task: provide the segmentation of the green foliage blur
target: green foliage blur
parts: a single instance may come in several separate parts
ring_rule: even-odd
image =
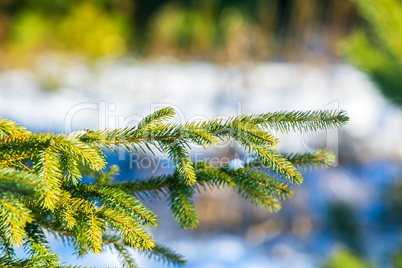
[[[356,256],[345,249],[341,248],[336,251],[335,252],[331,257],[322,267],[323,268],[370,268],[371,266],[367,263]]]
[[[82,2],[76,1],[48,1],[42,0],[33,4],[33,1],[26,1],[27,8],[20,8],[10,19],[9,34],[5,43],[8,54],[15,60],[23,56],[28,57],[46,51],[84,55],[90,59],[94,59],[106,56],[122,55],[127,49],[126,39],[128,35],[127,23],[127,19],[124,15],[113,10],[107,10],[95,1]]]
[[[339,36],[343,36],[354,19],[354,13],[350,0],[251,0],[247,1],[233,0],[207,0],[203,1],[187,0],[93,0],[89,1],[79,0],[0,0],[0,67],[4,67],[5,62],[22,65],[32,62],[39,54],[50,53],[59,55],[78,56],[93,61],[101,58],[120,57],[128,54],[148,58],[164,56],[172,56],[179,59],[196,59],[224,62],[279,60],[294,61],[311,57],[319,61],[323,59],[323,54],[329,57],[334,54],[332,50]]]
[[[400,249],[400,251],[396,254],[395,255],[393,259],[393,264],[395,268],[402,268],[402,249]]]
[[[340,54],[348,61],[360,69],[366,72],[370,77],[379,87],[384,96],[397,105],[402,106],[402,85],[401,81],[402,73],[402,2],[398,0],[353,0],[357,7],[359,12],[367,21],[368,25],[367,30],[355,30],[349,38],[341,42],[339,46]]]

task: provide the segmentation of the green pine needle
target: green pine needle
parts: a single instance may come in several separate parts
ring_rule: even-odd
[[[227,120],[217,119],[194,123],[174,124],[166,122],[175,115],[173,108],[168,107],[157,111],[143,119],[136,127],[119,129],[89,130],[82,134],[33,134],[9,120],[0,119],[0,251],[5,254],[0,259],[0,265],[8,267],[68,267],[60,264],[60,259],[47,245],[45,231],[74,246],[75,253],[80,256],[90,253],[100,253],[106,246],[117,251],[122,264],[131,267],[136,265],[130,251],[134,248],[161,262],[176,265],[185,264],[183,256],[155,242],[148,229],[157,225],[157,216],[140,202],[139,198],[167,198],[171,212],[179,225],[184,228],[194,228],[199,224],[193,195],[203,189],[231,188],[242,197],[259,208],[270,211],[279,211],[283,199],[292,195],[289,185],[302,183],[302,177],[298,170],[325,168],[333,164],[335,159],[333,154],[324,150],[305,153],[281,154],[277,151],[278,139],[270,133],[271,129],[283,132],[321,130],[343,126],[349,120],[343,111],[310,111],[278,112],[262,114],[233,116]],[[120,171],[116,165],[105,171],[106,162],[104,150],[108,149],[116,153],[119,146],[131,153],[158,150],[170,158],[175,167],[174,173],[147,178],[116,182],[113,177]],[[194,144],[208,148],[225,139],[238,142],[249,153],[255,155],[255,160],[245,163],[245,168],[231,169],[227,166],[215,167],[203,162],[194,163],[190,158],[190,151]],[[25,245],[28,258],[17,258],[14,253],[14,246]],[[84,183],[80,180],[85,176],[93,178],[93,183]]]

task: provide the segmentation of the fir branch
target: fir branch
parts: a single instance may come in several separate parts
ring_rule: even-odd
[[[131,253],[127,250],[130,249],[126,246],[122,244],[118,243],[114,243],[112,244],[114,248],[118,253],[119,258],[120,262],[124,265],[126,265],[129,267],[136,267],[136,265],[135,261],[130,254]]]
[[[26,260],[24,265],[26,265],[26,267],[59,267],[61,266],[61,262],[57,254],[53,252],[46,246],[45,246],[37,240],[33,239],[28,239],[26,243],[24,244],[25,250],[30,256],[30,258]]]
[[[161,263],[171,264],[177,266],[185,265],[186,263],[184,257],[171,249],[161,244],[155,244],[155,247],[150,251],[140,252],[147,255],[148,255],[148,257],[153,259]]]
[[[102,170],[105,166],[105,161],[103,158],[103,154],[98,148],[89,146],[89,145],[82,142],[70,136],[62,135],[56,135],[54,144],[56,149],[59,153],[63,154],[72,160],[81,161],[85,165],[96,171]]]
[[[162,121],[167,120],[171,118],[175,115],[175,110],[171,107],[167,107],[156,111],[150,115],[149,115],[142,120],[138,125],[137,129],[136,130],[136,134],[143,132],[148,129],[151,129],[162,122]]]
[[[33,219],[31,215],[31,211],[20,201],[13,195],[9,193],[5,192],[0,192],[0,231],[4,233],[5,237],[9,240],[12,246],[18,246],[22,244],[23,240],[26,236],[24,229],[27,222],[31,222]]]
[[[196,123],[172,124],[163,122],[174,115],[173,108],[164,108],[146,117],[135,127],[110,130],[87,131],[83,134],[76,133],[72,135],[32,134],[8,120],[0,120],[0,207],[0,247],[6,254],[0,261],[0,265],[41,266],[62,267],[57,256],[47,247],[42,228],[74,245],[76,253],[81,256],[91,251],[95,253],[100,252],[105,244],[115,248],[126,265],[136,265],[127,250],[132,247],[144,250],[156,259],[178,265],[184,262],[182,257],[169,249],[155,243],[145,227],[156,226],[156,215],[147,209],[134,197],[166,195],[172,212],[181,227],[194,228],[198,222],[193,196],[196,190],[209,188],[230,187],[251,203],[266,210],[280,210],[280,199],[292,194],[282,177],[292,183],[301,183],[302,179],[296,167],[304,170],[331,165],[334,158],[333,154],[323,151],[282,155],[274,149],[279,140],[269,133],[269,129],[285,132],[292,131],[320,130],[342,126],[349,120],[343,111],[276,112],[249,116],[245,115],[234,116],[226,120],[219,119]],[[130,152],[155,148],[168,156],[176,166],[174,174],[124,182],[114,182],[113,177],[119,170],[114,166],[104,173],[99,171],[105,168],[104,147],[116,152],[116,145]],[[206,147],[217,143],[217,139],[237,140],[247,151],[256,155],[256,160],[246,164],[246,168],[231,170],[226,167],[214,168],[205,163],[192,163],[188,151],[193,143]],[[11,247],[21,242],[26,236],[26,247],[33,253],[29,259],[17,259]],[[79,181],[84,173],[95,177],[93,184],[85,184]],[[277,174],[279,178],[269,176],[270,172]]]
[[[77,185],[80,180],[81,180],[82,176],[80,171],[78,167],[79,167],[78,163],[75,158],[71,155],[69,155],[65,153],[61,155],[60,160],[60,165],[61,171],[63,174],[63,181],[70,181],[75,185]]]
[[[206,148],[206,146],[211,145],[217,145],[217,140],[214,135],[207,130],[199,126],[199,123],[186,123],[180,129],[180,138],[183,139],[188,139],[193,142]]]
[[[169,202],[171,211],[176,220],[181,227],[186,228],[195,228],[198,224],[198,219],[196,211],[195,205],[192,199],[193,191],[192,187],[185,185],[178,184],[169,188],[170,193],[169,194]]]
[[[88,241],[92,253],[99,253],[102,249],[102,232],[104,227],[104,223],[102,219],[98,217],[98,215],[94,213],[91,213],[87,219],[85,226],[86,231],[84,233],[85,240]]]
[[[16,134],[24,134],[29,133],[24,127],[20,126],[14,122],[6,119],[0,119],[0,137]]]
[[[193,185],[196,181],[195,172],[192,161],[190,159],[189,155],[184,146],[186,146],[180,142],[173,141],[168,143],[161,143],[164,152],[173,162],[176,168],[176,172],[180,175],[180,177],[185,183],[189,185]]]
[[[246,200],[258,207],[262,208],[269,211],[276,211],[280,209],[280,204],[278,200],[268,191],[261,187],[261,185],[254,180],[250,180],[248,176],[247,176],[241,171],[234,171],[233,174],[233,180],[236,185],[234,188],[236,192]]]
[[[0,251],[4,253],[4,257],[7,258],[11,259],[16,258],[15,252],[12,244],[10,240],[5,234],[5,232],[1,229],[4,229],[0,227]],[[2,263],[0,260],[0,264]],[[1,260],[1,256],[0,258]]]
[[[95,172],[94,175],[95,176],[94,185],[95,187],[106,186],[111,185],[111,184],[113,181],[115,176],[119,175],[119,171],[120,171],[119,167],[117,165],[113,165],[109,167],[107,171],[103,172]]]
[[[38,156],[34,159],[36,163],[33,168],[34,171],[38,176],[41,180],[41,184],[43,185],[43,189],[39,193],[42,206],[51,210],[55,209],[55,203],[60,195],[60,191],[61,181],[62,175],[59,168],[59,160],[57,152],[51,147],[53,146],[49,146],[38,152]]]
[[[0,261],[1,267],[6,268],[39,268],[43,267],[62,268],[80,268],[83,266],[75,265],[57,265],[55,259],[56,261],[56,254],[50,252],[45,255],[41,256],[36,256],[29,258],[23,259],[25,258],[10,258],[6,256],[0,256]],[[44,263],[51,263],[51,265],[44,265]],[[89,268],[89,266],[85,266],[85,268]]]
[[[40,177],[39,177],[35,174],[26,172],[26,171],[17,170],[12,168],[0,167],[0,181],[11,182],[15,183],[14,184],[14,185],[17,189],[21,187],[26,188],[30,188],[35,189],[42,186],[40,183],[41,181]]]
[[[149,250],[154,247],[154,243],[150,234],[141,229],[139,225],[134,222],[131,218],[124,214],[120,212],[115,211],[104,206],[101,206],[97,211],[98,215],[105,219],[108,225],[115,230],[119,232],[123,240],[127,245],[145,250]]]
[[[113,250],[117,251],[119,260],[122,265],[125,265],[129,267],[136,267],[136,263],[130,251],[128,250],[132,249],[126,245],[121,241],[120,236],[117,235],[113,233],[105,233],[102,239],[104,244],[110,248],[112,250]]]
[[[349,118],[343,110],[339,111],[335,110],[319,110],[317,111],[293,111],[291,112],[283,111],[252,115],[244,119],[254,124],[258,124],[267,128],[271,128],[276,131],[280,131],[286,133],[291,130],[296,131],[311,131],[324,130],[332,128],[339,128],[343,126],[348,122]]]
[[[283,198],[287,197],[292,196],[293,193],[287,188],[290,186],[285,183],[279,181],[275,178],[271,176],[260,170],[244,169],[240,169],[235,172],[236,176],[242,177],[244,181],[252,182],[253,180],[257,184],[266,192],[272,195],[274,193]],[[231,171],[228,172],[232,173]]]
[[[116,187],[120,189],[127,191],[132,195],[138,198],[142,198],[151,196],[159,199],[162,194],[164,196],[168,195],[168,188],[172,185],[176,184],[175,180],[177,180],[176,178],[177,174],[171,175],[165,175],[150,177],[146,179],[136,179],[127,181],[117,182],[113,183],[113,187]]]
[[[258,126],[254,125],[247,121],[238,123],[236,120],[234,124],[231,128],[232,129],[231,134],[237,140],[242,144],[245,149],[250,151],[254,150],[255,146],[268,148],[276,146],[279,142],[279,140],[268,132]]]
[[[209,167],[208,168],[204,168],[198,171],[197,174],[197,182],[203,186],[205,189],[204,182],[208,184],[209,185],[213,184],[212,185],[218,188],[218,187],[223,186],[228,186],[233,187],[235,184],[232,179],[230,175],[230,174],[227,173],[227,169],[216,169]]]
[[[267,149],[260,147],[255,146],[254,151],[261,162],[264,166],[266,168],[271,170],[282,177],[286,178],[292,183],[296,183],[298,184],[302,182],[302,177],[300,173],[296,169],[286,158],[275,150]]]
[[[137,200],[123,191],[119,189],[114,188],[110,186],[106,186],[99,188],[94,187],[96,186],[85,184],[81,184],[76,186],[70,187],[64,186],[64,188],[70,192],[84,193],[90,196],[95,198],[99,198],[103,204],[112,209],[117,209],[134,218],[138,222],[146,226],[150,225],[155,227],[157,223],[156,215],[146,208]]]
[[[335,162],[335,155],[331,152],[329,152],[324,149],[322,150],[318,150],[314,152],[292,153],[285,155],[289,162],[290,162],[296,167],[304,171],[311,170],[319,168],[326,168],[331,165]]]

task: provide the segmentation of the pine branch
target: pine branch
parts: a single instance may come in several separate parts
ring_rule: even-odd
[[[128,266],[129,267],[136,267],[136,264],[134,260],[131,256],[129,250],[128,252],[128,247],[124,246],[126,245],[115,243],[113,243],[114,248],[118,253],[119,255],[119,259],[121,263]]]
[[[5,234],[5,233],[0,226],[0,251],[4,253],[4,257],[7,258],[11,259],[16,258],[15,252],[12,244],[10,240]],[[1,260],[0,262],[1,265]],[[1,256],[0,258],[1,259]]]
[[[245,122],[238,122],[240,123],[235,122],[230,128],[231,130],[230,134],[238,141],[242,144],[245,149],[248,150],[253,151],[255,147],[261,147],[270,148],[276,146],[279,142],[279,140],[268,132],[258,126],[254,125],[247,121]]]
[[[160,198],[161,195],[166,196],[168,195],[168,188],[172,185],[176,184],[175,179],[178,174],[174,175],[164,175],[152,177],[145,179],[137,179],[126,181],[113,183],[113,187],[116,187],[120,189],[123,189],[128,192],[132,195],[138,198],[144,198],[144,196],[148,198],[151,196],[155,198]]]
[[[155,246],[151,251],[141,252],[147,255],[148,255],[148,257],[153,259],[161,263],[171,264],[175,266],[179,266],[187,264],[182,255],[177,253],[171,249],[163,245],[159,244],[155,244]]]
[[[119,232],[124,242],[128,245],[132,247],[139,248],[145,250],[149,250],[154,247],[154,243],[150,234],[141,229],[139,225],[134,222],[131,218],[124,214],[120,212],[120,213],[110,209],[104,206],[102,206],[97,212],[99,216],[105,219],[108,225],[112,228]]]
[[[103,157],[103,152],[96,147],[90,146],[70,136],[62,135],[57,135],[55,138],[55,146],[60,153],[65,154],[70,158],[72,158],[82,162],[84,166],[85,165],[96,171],[101,170],[105,167],[105,161]]]
[[[245,182],[252,182],[262,188],[263,191],[269,194],[273,195],[274,193],[280,197],[284,198],[287,197],[292,196],[293,193],[287,188],[290,187],[286,184],[277,180],[273,177],[260,170],[243,169],[239,169],[238,171],[232,172],[238,176],[242,177]]]
[[[9,240],[12,246],[17,246],[21,245],[23,240],[26,236],[24,230],[26,223],[32,221],[31,211],[20,201],[13,195],[9,193],[5,192],[0,192],[0,231],[4,233],[5,237]]]
[[[43,190],[39,193],[42,206],[51,210],[55,209],[55,204],[60,194],[60,190],[62,174],[59,168],[59,160],[57,152],[50,146],[38,152],[38,156],[34,160],[36,163],[33,168],[34,171],[38,176],[41,180],[41,184],[43,185]]]
[[[26,131],[26,128],[20,126],[14,122],[6,119],[0,119],[0,137],[16,134],[23,134],[28,133],[30,132]]]
[[[116,165],[111,165],[108,170],[104,172],[97,172],[93,175],[95,176],[94,185],[96,187],[104,186],[108,186],[111,185],[114,179],[114,177],[118,175],[120,170],[119,171],[119,167]]]
[[[253,124],[257,124],[267,128],[271,128],[276,131],[280,131],[286,133],[291,130],[296,131],[311,131],[324,130],[334,128],[339,128],[343,126],[348,122],[349,118],[343,110],[339,111],[335,110],[320,110],[316,111],[294,111],[290,112],[284,111],[261,114],[250,115],[246,120]]]
[[[44,256],[36,257],[26,259],[22,258],[10,258],[6,256],[0,256],[0,261],[1,267],[6,268],[39,268],[43,267],[62,268],[80,268],[83,266],[71,265],[58,265],[53,262],[55,258],[50,253]],[[52,265],[44,265],[44,263],[52,263]],[[87,266],[85,266],[85,268],[90,268]]]
[[[63,187],[70,192],[84,193],[94,198],[99,198],[101,202],[111,209],[117,209],[132,217],[138,222],[146,226],[150,225],[155,227],[157,223],[156,215],[146,208],[137,200],[123,191],[109,186],[98,188],[92,185],[85,184],[81,184],[74,187]]]
[[[302,182],[302,177],[300,173],[296,169],[285,157],[276,151],[271,149],[267,149],[260,147],[255,147],[254,153],[256,153],[257,157],[264,167],[271,170],[282,177],[286,178],[292,183],[296,183],[298,184]]]
[[[250,202],[255,205],[266,210],[271,211],[276,211],[280,209],[280,202],[272,195],[272,191],[268,190],[266,187],[262,187],[261,182],[253,177],[253,175],[257,175],[252,171],[250,172],[246,170],[239,169],[239,170],[229,172],[233,175],[232,179],[236,185],[234,188],[237,193]]]
[[[291,196],[292,192],[288,189],[288,185],[282,182],[278,181],[274,178],[261,171],[249,169],[243,169],[235,171],[231,171],[226,168],[217,169],[206,166],[197,170],[196,174],[197,180],[196,184],[191,187],[191,191],[184,188],[189,186],[185,186],[179,179],[177,174],[167,176],[155,177],[143,180],[139,179],[126,182],[119,182],[114,184],[115,187],[123,188],[135,195],[137,191],[143,194],[145,191],[150,192],[153,196],[157,195],[159,197],[160,194],[169,196],[170,201],[172,197],[172,192],[176,199],[176,205],[175,210],[172,209],[173,214],[179,218],[178,221],[183,217],[183,219],[189,215],[193,215],[189,208],[194,207],[191,197],[197,186],[213,188],[218,188],[222,186],[234,188],[236,192],[241,193],[240,187],[248,187],[248,191],[246,195],[241,195],[248,200],[255,198],[257,200],[252,203],[266,210],[269,203],[275,210],[279,207],[279,201],[274,198],[273,193],[283,198]],[[185,193],[181,196],[176,193],[177,186]],[[266,200],[271,202],[261,202],[263,196]],[[255,191],[254,188],[260,188]],[[190,224],[181,224],[187,226]],[[187,208],[184,204],[188,205]]]
[[[61,263],[59,258],[57,254],[53,252],[47,247],[43,245],[43,244],[36,240],[30,239],[24,244],[25,250],[30,256],[30,258],[26,260],[24,265],[26,265],[26,267],[60,267]]]
[[[195,123],[176,124],[166,123],[174,114],[173,108],[164,108],[146,117],[136,127],[110,130],[87,131],[83,134],[77,133],[71,135],[57,134],[32,134],[8,120],[0,120],[0,249],[7,254],[0,258],[0,264],[4,266],[36,267],[43,266],[62,267],[58,258],[46,245],[42,228],[74,245],[76,253],[81,256],[89,252],[99,253],[106,244],[117,250],[124,264],[131,266],[136,265],[129,253],[129,248],[136,248],[161,261],[179,265],[184,263],[182,256],[163,246],[156,244],[146,228],[155,227],[157,222],[156,216],[135,198],[167,196],[171,211],[180,226],[186,228],[195,228],[198,222],[193,196],[199,189],[230,187],[251,203],[266,210],[273,211],[280,209],[280,200],[292,194],[284,179],[291,183],[302,183],[302,177],[296,167],[303,170],[329,166],[334,159],[334,155],[323,150],[312,153],[301,153],[281,155],[275,148],[279,142],[277,138],[270,134],[269,129],[285,132],[292,130],[304,131],[325,129],[342,126],[349,120],[343,111],[279,112],[247,116],[241,115],[232,117],[227,120],[218,119]],[[113,166],[107,172],[99,172],[105,168],[105,148],[117,153],[116,146],[131,152],[158,149],[172,160],[176,169],[174,174],[122,182],[114,182],[113,178],[119,169]],[[218,139],[235,140],[256,157],[255,161],[247,162],[245,168],[235,169],[228,167],[215,168],[206,163],[193,163],[188,155],[193,143],[206,147],[216,144]],[[21,244],[23,240],[32,257],[25,259],[15,258],[13,246]],[[80,181],[83,175],[95,176],[91,185]],[[275,173],[278,178],[268,175]]]
[[[152,128],[166,120],[171,119],[175,114],[175,110],[171,107],[167,107],[156,111],[153,114],[149,115],[142,120],[138,125],[137,129],[137,133],[144,131],[147,129],[152,129]]]
[[[185,183],[189,185],[193,185],[196,181],[195,172],[192,161],[190,159],[189,155],[184,146],[186,145],[175,141],[170,143],[161,143],[162,147],[165,154],[173,161],[176,168],[176,172],[180,175],[180,177]]]
[[[130,248],[128,247],[121,241],[120,236],[116,235],[112,233],[107,233],[103,235],[103,240],[104,244],[108,246],[111,249],[117,251],[119,259],[121,264],[124,265],[131,267],[136,267],[136,263],[134,259],[129,251]]]
[[[204,189],[205,188],[204,183],[211,186],[219,188],[221,186],[228,186],[232,187],[236,185],[235,184],[232,179],[230,175],[230,174],[227,173],[227,169],[216,169],[209,167],[208,168],[204,168],[198,171],[197,174],[197,182],[202,185]]]
[[[9,189],[13,189],[18,192],[19,191],[37,190],[39,188],[43,186],[40,184],[41,180],[36,174],[26,172],[26,171],[17,170],[12,168],[0,167],[0,185],[10,185]]]
[[[170,193],[169,194],[169,202],[171,211],[176,220],[181,227],[186,228],[195,228],[198,224],[198,219],[194,202],[192,201],[193,190],[190,186],[177,184],[177,185],[173,186],[169,188]]]
[[[307,171],[309,169],[311,170],[321,168],[326,168],[334,163],[335,159],[335,155],[331,152],[327,152],[324,148],[324,150],[318,150],[314,152],[310,153],[311,152],[297,153],[290,153],[284,156],[288,159],[289,163],[290,162],[296,167],[303,170],[303,171]]]

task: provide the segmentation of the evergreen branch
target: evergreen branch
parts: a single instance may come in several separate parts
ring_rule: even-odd
[[[161,143],[162,148],[165,153],[173,162],[176,168],[176,172],[180,175],[180,177],[185,183],[189,185],[193,185],[196,181],[195,172],[193,164],[183,144],[180,142],[173,141],[168,143]]]
[[[166,196],[168,193],[168,188],[172,185],[176,184],[175,179],[177,175],[162,175],[160,176],[156,176],[145,179],[137,179],[126,181],[112,183],[113,187],[118,187],[116,188],[122,189],[139,198],[143,197],[142,195],[148,196],[149,195],[160,199],[160,195]]]
[[[25,226],[27,222],[31,222],[33,219],[31,215],[31,211],[21,202],[17,198],[11,194],[6,192],[0,192],[0,230],[10,242],[11,246],[17,246],[21,244],[26,235],[24,231]]]
[[[4,119],[0,119],[0,137],[16,134],[22,134],[29,133],[24,127],[20,126],[14,122],[10,120]]]
[[[70,192],[78,192],[88,194],[92,197],[96,197],[100,199],[107,207],[116,209],[120,210],[129,215],[135,219],[142,224],[146,225],[150,224],[151,226],[155,227],[157,223],[156,215],[146,208],[137,200],[123,191],[109,186],[105,186],[100,188],[95,188],[95,186],[86,184],[81,184],[74,187],[64,187]]]
[[[183,256],[182,255],[163,245],[159,244],[155,244],[155,246],[152,250],[148,251],[142,251],[141,253],[148,255],[148,257],[162,263],[171,264],[177,266],[185,265],[186,263]]]
[[[136,132],[136,134],[143,132],[147,129],[151,129],[162,122],[162,121],[167,120],[171,118],[175,115],[175,110],[171,107],[166,107],[154,112],[143,119],[138,125]]]
[[[0,154],[2,159],[0,161],[0,166],[11,167],[20,167],[25,168],[28,170],[25,166],[23,166],[21,161],[26,159],[30,156],[27,155],[13,156],[5,154]]]
[[[78,163],[74,157],[72,155],[62,154],[60,158],[60,167],[63,174],[63,180],[66,181],[70,181],[75,185],[77,185],[80,180],[81,180],[82,176],[80,171],[78,167],[79,167]]]
[[[317,111],[294,111],[290,112],[284,111],[261,114],[257,114],[249,116],[245,120],[254,124],[258,124],[267,128],[271,128],[276,131],[280,131],[286,133],[291,130],[296,131],[311,131],[324,130],[332,128],[339,128],[343,126],[348,122],[349,118],[343,110],[339,111],[335,110],[319,110]]]
[[[292,196],[293,192],[288,189],[288,185],[282,182],[276,180],[275,178],[268,175],[264,172],[260,170],[254,170],[240,169],[236,171],[236,176],[238,176],[242,177],[245,181],[249,181],[249,182],[253,181],[261,187],[266,192],[271,194],[275,193],[280,197],[284,198],[287,197]]]
[[[26,264],[25,262],[26,267],[59,267],[61,266],[61,262],[57,254],[53,252],[47,247],[38,241],[33,239],[28,239],[24,246],[26,251],[30,254],[30,258],[26,260]]]
[[[10,258],[6,256],[0,256],[0,264],[2,268],[39,268],[43,267],[62,268],[80,268],[83,266],[73,265],[59,265],[55,264],[55,256],[51,253],[47,253],[46,255],[42,256],[34,256],[36,257],[26,259],[22,258]],[[52,263],[52,265],[44,265],[44,263]],[[85,266],[85,268],[89,268],[89,266]]]
[[[261,187],[261,183],[254,179],[250,179],[250,177],[246,170],[238,170],[230,172],[233,176],[232,175],[232,179],[236,185],[234,188],[236,192],[251,203],[259,207],[269,211],[276,211],[280,209],[280,203],[265,187]]]
[[[165,175],[157,177],[153,177],[146,179],[138,179],[130,181],[113,183],[113,187],[125,189],[134,195],[139,196],[137,193],[144,194],[148,192],[153,196],[166,195],[170,194],[170,189],[179,186],[183,186],[182,182],[178,178],[176,173],[172,175]],[[234,173],[225,168],[217,169],[208,166],[196,169],[196,175],[197,181],[193,188],[199,185],[205,188],[205,185],[218,188],[222,186],[236,187],[236,183],[233,179]],[[249,180],[253,180],[261,186],[264,186],[270,193],[274,192],[283,198],[292,195],[292,192],[288,189],[288,185],[275,179],[260,171],[250,170],[245,170],[241,173]],[[196,165],[205,164],[199,162]]]
[[[21,187],[22,185],[27,186],[31,188],[35,188],[43,186],[40,184],[41,180],[36,174],[25,172],[27,171],[22,171],[11,168],[0,167],[0,181],[14,182],[16,186],[17,187]]]
[[[59,221],[64,224],[67,229],[72,230],[76,225],[79,220],[83,221],[88,222],[88,218],[92,217],[95,210],[95,203],[92,203],[90,200],[84,199],[84,196],[75,194],[69,191],[62,189],[61,193],[55,205],[57,209],[57,213],[54,213],[55,218]],[[79,228],[87,230],[89,228],[88,225],[85,229],[84,225]]]
[[[57,139],[61,137],[60,135],[58,137],[52,134],[37,134],[25,133],[23,134],[15,134],[7,136],[0,140],[0,161],[5,162],[9,161],[13,161],[33,158],[33,155],[37,155],[39,151],[40,151],[47,147],[55,145]]]
[[[177,253],[171,249],[161,244],[156,243],[152,250],[144,251],[139,252],[148,256],[148,258],[153,259],[157,261],[162,263],[171,264],[177,266],[187,264],[183,256]],[[128,247],[121,241],[119,236],[110,233],[104,235],[103,239],[104,243],[110,247],[112,247],[117,251],[118,251],[121,263],[130,266],[136,266],[135,261],[132,257]]]
[[[246,121],[246,122],[235,123],[232,127],[231,135],[237,140],[244,146],[246,150],[254,150],[255,146],[268,148],[276,146],[279,142],[278,139],[265,130],[261,128]]]
[[[103,206],[96,211],[101,217],[105,219],[109,226],[119,232],[124,242],[128,245],[136,248],[140,248],[144,250],[149,250],[154,247],[154,243],[150,234],[142,230],[131,218],[124,214],[120,212],[120,213],[110,209],[104,206]]]
[[[111,165],[108,170],[104,172],[95,172],[94,175],[95,176],[94,185],[95,187],[106,186],[111,185],[114,178],[116,176],[119,174],[119,167],[116,165]]]
[[[43,185],[43,189],[39,193],[42,207],[52,210],[55,208],[55,203],[57,200],[60,193],[61,180],[62,176],[59,167],[59,160],[57,152],[50,146],[41,150],[35,160],[36,163],[33,168],[34,171],[38,176],[41,180],[41,184]]]
[[[92,169],[96,171],[101,170],[105,167],[105,161],[102,156],[104,155],[98,148],[94,147],[90,147],[89,145],[82,142],[70,136],[62,135],[55,135],[55,147],[63,156],[63,154],[71,160],[76,160],[80,161],[85,165],[89,166]]]
[[[173,117],[175,113],[173,108],[169,107],[157,111],[150,115],[146,117],[138,124],[137,128],[125,128],[113,130],[105,129],[107,130],[91,131],[87,131],[86,133],[77,135],[77,139],[85,143],[93,144],[97,144],[99,146],[104,146],[114,151],[110,145],[115,145],[127,149],[127,148],[121,145],[128,144],[139,143],[146,141],[152,142],[154,140],[155,134],[157,131],[161,132],[160,128],[166,129],[166,125],[160,124],[163,120],[169,119]],[[164,138],[162,137],[159,139],[164,140]]]
[[[121,263],[130,267],[136,267],[136,265],[135,260],[131,257],[130,253],[125,245],[118,243],[113,243],[114,249],[118,252],[119,256],[119,259]]]
[[[195,228],[198,224],[198,219],[194,203],[192,199],[193,191],[192,187],[186,185],[178,184],[177,185],[170,187],[169,200],[170,208],[173,215],[180,226],[184,228]]]
[[[91,213],[88,218],[88,220],[86,223],[86,230],[84,234],[85,240],[89,242],[89,245],[91,245],[91,249],[92,253],[99,253],[102,249],[102,228],[104,225],[102,220],[95,213]]]
[[[1,229],[4,229],[0,227],[0,251],[4,253],[4,257],[6,257],[12,259],[16,257],[15,252],[13,246],[11,242],[5,234],[5,232]],[[1,265],[1,260],[0,262]],[[0,258],[1,259],[1,256]]]
[[[286,178],[292,183],[296,183],[298,184],[302,182],[302,177],[300,173],[296,169],[286,158],[275,150],[262,148],[255,146],[254,150],[259,160],[263,164],[265,168],[267,168],[271,170],[282,177]]]
[[[156,244],[145,228],[156,225],[156,216],[134,197],[167,195],[171,211],[180,226],[193,229],[198,223],[193,196],[200,187],[207,188],[232,187],[237,193],[254,205],[270,211],[280,209],[279,199],[292,194],[282,177],[292,183],[302,183],[302,178],[296,167],[306,170],[330,165],[334,158],[333,154],[320,150],[316,152],[281,155],[274,148],[278,143],[278,139],[269,133],[269,129],[285,132],[292,131],[320,130],[343,126],[349,120],[343,111],[276,112],[249,116],[245,115],[234,116],[226,120],[219,119],[196,123],[172,124],[163,122],[174,115],[173,108],[164,108],[146,117],[135,127],[110,130],[87,131],[83,134],[76,133],[72,135],[32,134],[10,121],[0,119],[0,247],[7,255],[0,258],[0,264],[36,267],[43,266],[62,267],[58,258],[46,245],[43,228],[74,245],[76,253],[80,256],[90,252],[99,253],[104,245],[109,245],[115,249],[124,263],[131,266],[136,265],[129,252],[130,247],[138,248],[159,261],[180,265],[184,263],[182,256],[163,246]],[[119,168],[113,167],[106,172],[99,172],[105,167],[104,148],[117,152],[116,145],[130,152],[155,148],[168,156],[177,168],[173,174],[126,182],[113,182],[114,176]],[[255,161],[246,163],[246,168],[234,169],[228,167],[214,168],[206,163],[193,163],[189,157],[190,144],[194,143],[206,147],[217,143],[217,139],[236,140],[248,151],[256,155]],[[25,245],[31,256],[26,259],[16,259],[12,247],[21,242],[27,236]],[[79,182],[83,174],[95,176],[93,185]],[[278,175],[279,179],[268,175],[270,171]]]
[[[150,224],[151,226],[156,227],[157,221],[156,215],[149,210],[142,204],[137,200],[126,193],[120,190],[107,187],[103,187],[98,190],[98,193],[104,197],[103,201],[110,207],[118,208],[124,210],[125,213],[133,215],[135,219],[141,223],[146,225]]]
[[[309,169],[311,170],[319,168],[326,168],[334,163],[335,159],[335,155],[331,152],[327,152],[324,148],[324,150],[318,150],[314,152],[292,153],[285,155],[285,159],[286,157],[290,163],[291,162],[294,166],[303,170],[303,171],[307,171]]]
[[[206,183],[212,184],[216,187],[224,186],[228,186],[233,187],[235,184],[230,176],[231,175],[224,171],[228,171],[225,169],[216,169],[209,167],[210,168],[205,168],[198,171],[197,174],[197,182],[203,185],[204,181]]]
[[[199,126],[199,124],[189,123],[187,123],[183,125],[184,126],[180,128],[179,127],[181,135],[176,138],[187,139],[188,139],[195,143],[204,147],[205,149],[207,145],[216,145],[217,141],[214,135],[207,130]]]
[[[120,263],[123,265],[126,265],[130,267],[136,267],[136,263],[134,259],[129,251],[130,248],[121,241],[119,236],[113,233],[105,233],[103,236],[103,243],[111,249],[117,251]]]

